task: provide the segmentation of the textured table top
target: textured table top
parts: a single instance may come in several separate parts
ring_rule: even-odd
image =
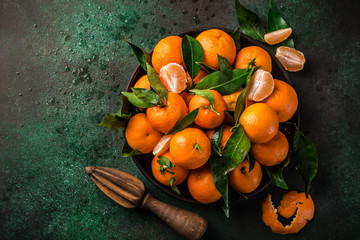
[[[257,198],[231,205],[230,218],[226,219],[219,207],[193,205],[176,200],[157,189],[144,178],[131,159],[121,157],[122,133],[101,128],[96,125],[107,112],[117,112],[120,102],[120,95],[137,63],[129,47],[119,40],[124,37],[149,50],[163,37],[190,29],[210,26],[234,29],[237,25],[233,1],[178,0],[158,1],[145,0],[133,1],[102,0],[60,1],[38,0],[34,1],[2,0],[0,4],[0,203],[0,239],[180,239],[175,233],[156,217],[139,209],[125,209],[115,204],[96,188],[84,171],[84,167],[89,165],[119,168],[142,179],[149,192],[162,201],[199,213],[209,221],[209,227],[204,239],[360,239],[359,227],[360,217],[360,194],[358,190],[360,169],[360,129],[359,122],[360,94],[360,22],[359,18],[360,4],[356,1],[314,0],[275,0],[282,15],[293,29],[296,47],[305,54],[307,61],[303,71],[289,74],[294,87],[298,93],[301,129],[315,144],[319,158],[319,170],[310,190],[316,207],[314,219],[297,235],[283,237],[273,234],[261,221],[261,201],[266,193],[273,193],[276,199],[286,191],[271,186]],[[241,0],[243,4],[266,17],[268,0]],[[290,189],[303,190],[300,175],[288,170],[284,173]]]

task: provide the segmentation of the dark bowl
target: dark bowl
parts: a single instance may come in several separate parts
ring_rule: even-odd
[[[170,187],[165,186],[159,183],[153,176],[151,168],[151,163],[154,155],[150,154],[141,155],[132,157],[134,161],[140,170],[149,181],[163,191],[176,198],[191,203],[200,204],[192,198],[187,188],[186,181],[178,186],[182,195],[178,195],[173,192]],[[272,61],[272,74],[274,78],[285,81],[291,85],[288,74],[281,64],[270,50],[270,49],[263,44],[241,33],[241,47],[251,46],[256,45],[266,50],[270,54]],[[286,136],[289,142],[289,153],[290,155],[293,147],[295,132],[295,128],[294,124],[279,124],[282,131]],[[251,193],[247,195],[249,199],[253,197],[262,191],[270,185],[270,180],[263,170],[263,177],[262,181],[257,189]],[[145,75],[147,73],[139,66],[135,70],[125,91],[131,91],[131,88],[141,76]],[[203,28],[186,31],[177,36],[183,37],[187,34],[194,37],[203,31],[212,28]],[[244,200],[244,198],[233,190],[231,202],[238,202]],[[299,124],[299,114],[298,110],[288,122]],[[233,32],[230,29],[218,28],[230,34]]]

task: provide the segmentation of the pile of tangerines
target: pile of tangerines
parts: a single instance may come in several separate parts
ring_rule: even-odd
[[[215,90],[209,90],[214,98],[214,104],[212,109],[208,99],[188,91],[190,86],[200,83],[208,74],[203,68],[195,78],[191,79],[184,66],[181,44],[182,38],[178,36],[170,36],[161,40],[154,49],[152,56],[152,66],[158,74],[162,83],[168,92],[167,101],[162,104],[143,109],[129,120],[125,132],[126,139],[130,147],[144,154],[153,152],[152,171],[155,178],[162,184],[173,187],[182,183],[187,180],[188,189],[191,195],[196,201],[205,204],[217,201],[222,196],[215,186],[209,163],[212,151],[211,142],[212,135],[217,127],[222,126],[221,146],[223,149],[231,135],[234,124],[233,114],[237,99],[244,88],[239,88],[236,92],[223,96]],[[287,138],[279,129],[279,122],[288,121],[296,111],[298,106],[298,99],[295,91],[287,82],[272,78],[272,60],[267,51],[257,46],[243,47],[238,53],[233,38],[225,32],[217,29],[210,29],[199,34],[195,39],[201,44],[204,54],[203,63],[215,70],[219,68],[218,55],[222,56],[235,68],[246,69],[251,62],[252,67],[259,67],[252,76],[248,86],[246,104],[245,109],[238,120],[251,142],[251,154],[256,160],[254,168],[250,171],[248,158],[228,174],[228,181],[232,188],[241,193],[249,193],[255,190],[260,184],[263,175],[261,166],[272,166],[280,163],[285,160],[288,154],[289,146]],[[174,134],[167,134],[181,118],[199,107],[198,113],[192,125]],[[151,89],[147,75],[143,75],[135,84],[133,88]]]

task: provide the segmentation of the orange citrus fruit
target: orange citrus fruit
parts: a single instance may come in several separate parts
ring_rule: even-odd
[[[159,76],[165,88],[170,92],[179,93],[187,88],[187,86],[188,82],[185,70],[182,66],[176,63],[169,63],[161,68]]]
[[[224,95],[223,98],[226,104],[226,110],[229,111],[235,111],[235,108],[237,99],[241,93],[243,89],[242,87],[237,90],[237,91],[233,93],[228,95]]]
[[[214,98],[214,110],[219,114],[217,114],[213,111],[207,108],[202,107],[203,106],[208,107],[210,106],[210,102],[204,97],[203,97],[196,95],[190,100],[189,107],[189,111],[192,111],[199,107],[201,107],[196,118],[194,122],[201,127],[208,129],[211,129],[216,127],[220,125],[223,121],[225,116],[226,104],[223,98],[217,91],[213,90],[208,90],[213,94]]]
[[[312,220],[314,214],[315,208],[314,203],[310,195],[307,199],[305,193],[299,193],[295,191],[290,191],[285,194],[280,202],[280,206],[275,209],[271,199],[271,195],[269,193],[262,202],[262,219],[265,225],[271,227],[272,232],[284,235],[289,234],[293,234],[298,232],[306,225],[308,220]],[[278,219],[279,214],[280,215],[286,218],[290,218],[291,216],[295,215],[290,225],[284,226]]]
[[[244,110],[240,117],[240,123],[243,127],[251,142],[256,143],[264,143],[270,141],[276,134],[278,132],[279,124],[278,118],[275,112],[267,105],[263,103],[255,103]]]
[[[265,143],[253,143],[251,146],[251,152],[254,158],[261,164],[265,166],[272,166],[281,163],[287,156],[289,148],[289,144],[287,139],[285,135],[280,131],[278,131],[276,135],[269,141]]]
[[[181,44],[182,38],[178,36],[169,36],[159,41],[157,45],[155,47],[152,56],[152,64],[155,70],[159,73],[160,69],[164,66],[170,63],[176,63],[184,66],[182,57]]]
[[[157,181],[164,185],[169,186],[170,186],[170,180],[173,176],[175,179],[174,185],[177,185],[183,183],[186,179],[188,175],[189,170],[188,170],[177,165],[171,168],[169,167],[165,167],[165,169],[161,171],[161,167],[164,168],[164,166],[159,164],[157,161],[159,160],[159,156],[155,156],[152,161],[151,167],[153,175]],[[167,158],[171,161],[170,162],[174,163],[172,158],[169,152],[168,151],[160,155]]]
[[[263,69],[258,69],[251,78],[250,82],[248,86],[247,98],[250,100],[258,102],[263,100],[267,97],[273,92],[274,86],[274,80],[271,74],[267,71],[261,70]]]
[[[154,128],[161,132],[166,133],[170,131],[180,119],[186,115],[188,111],[186,104],[182,97],[178,94],[169,92],[167,101],[164,107],[159,106],[155,106],[148,108],[146,112],[148,120]]]
[[[207,72],[201,69],[200,70],[197,76],[193,79],[193,83],[196,84],[198,84],[202,79],[203,81],[203,77],[204,79],[208,74]],[[189,78],[191,77],[189,76],[188,76]]]
[[[289,47],[280,46],[282,47],[277,48],[276,52],[276,56],[281,63],[287,71],[296,72],[302,70],[306,61],[306,60],[303,53],[299,51]]]
[[[129,145],[132,149],[137,150],[144,154],[151,152],[157,143],[161,138],[164,135],[152,127],[149,121],[144,113],[138,113],[131,118],[128,123],[125,132],[125,136],[127,141]]]
[[[203,62],[210,67],[215,69],[219,69],[218,58],[218,54],[227,59],[231,66],[235,60],[236,52],[236,48],[235,43],[233,39],[230,35],[223,31],[218,29],[211,29],[201,32],[196,38],[202,46],[204,51],[204,57]]]
[[[275,79],[274,82],[274,89],[271,95],[262,101],[264,103],[271,107],[276,113],[278,116],[279,122],[284,122],[289,120],[293,116],[297,109],[298,105],[298,98],[295,90],[287,83],[283,81]]]
[[[196,128],[187,128],[175,134],[170,141],[170,152],[176,164],[185,168],[190,169],[195,169],[205,164],[208,160],[210,156],[211,152],[211,147],[210,142],[208,138],[205,133],[200,130]]]
[[[230,137],[232,133],[231,130],[232,127],[227,125],[223,125],[222,130],[222,136],[220,142],[221,147],[222,145],[222,150],[225,147],[226,143]],[[210,141],[211,141],[213,134],[215,131],[215,129],[211,130],[206,131],[206,135],[207,135]]]
[[[211,203],[217,201],[221,196],[221,195],[215,186],[214,181],[211,170],[209,164],[205,164],[205,165],[197,169],[190,171],[187,182],[189,192],[194,199],[199,202],[205,204]]]
[[[151,88],[150,83],[148,79],[147,75],[142,76],[136,83],[135,82],[134,88],[143,88],[148,89],[150,90]]]
[[[180,96],[182,96],[188,107],[189,103],[193,97],[194,95],[188,93],[188,92],[185,91],[181,93]]]
[[[239,192],[244,193],[249,193],[253,191],[260,185],[262,178],[262,173],[261,166],[255,160],[255,164],[253,169],[249,172],[249,162],[246,158],[244,161],[237,166],[234,170],[229,173],[228,177],[229,183],[233,189],[234,189]]]
[[[239,51],[236,57],[235,64],[235,68],[237,68],[246,69],[250,61],[251,61],[255,58],[255,66],[262,66],[259,68],[269,72],[273,71],[272,70],[272,65],[271,58],[268,52],[260,47],[256,46],[251,46],[243,48]]]
[[[284,28],[286,29],[282,29],[268,33],[264,35],[265,42],[270,45],[274,45],[284,41],[285,40],[291,35],[292,31],[292,29],[290,28]]]

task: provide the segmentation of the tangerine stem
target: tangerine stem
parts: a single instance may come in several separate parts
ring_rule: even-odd
[[[246,170],[245,172],[246,168],[246,166],[242,166],[240,169],[240,172],[241,170],[242,174],[246,174]]]
[[[201,147],[197,142],[194,147],[195,150],[199,150],[200,154],[202,153]]]

